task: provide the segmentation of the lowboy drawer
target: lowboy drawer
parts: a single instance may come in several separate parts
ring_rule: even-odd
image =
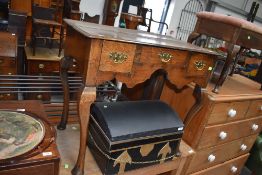
[[[250,154],[246,154],[244,155],[231,160],[225,162],[216,166],[206,169],[205,170],[194,173],[191,175],[231,175],[240,174],[241,170],[243,167],[249,155]]]
[[[249,106],[250,102],[251,101],[240,101],[240,102],[222,103],[218,103],[214,104],[214,106],[209,117],[208,122],[209,125],[221,123],[225,123],[231,121],[239,120],[244,118]]]
[[[249,117],[255,117],[261,115],[262,115],[262,100],[255,100],[253,101],[252,101],[250,105],[246,116]]]
[[[17,74],[16,67],[15,66],[13,67],[0,67],[0,74],[3,75],[13,75]]]
[[[221,145],[197,151],[190,164],[189,170],[188,173],[196,172],[203,169],[213,166],[239,156],[248,153],[256,139],[257,135],[256,133],[255,135],[254,135],[237,140]]]
[[[28,74],[34,74],[45,73],[58,72],[59,70],[60,65],[59,61],[50,61],[34,60],[29,60],[28,63]]]
[[[101,71],[107,71],[114,72],[127,73],[131,72],[132,66],[133,66],[133,62],[135,55],[136,50],[136,46],[135,44],[123,43],[105,40],[103,43],[103,45],[100,62],[99,69]]]
[[[260,118],[256,118],[238,121],[226,124],[217,125],[213,126],[209,126],[205,128],[199,142],[198,149],[206,148],[234,140],[254,134],[259,133],[261,129],[262,123],[262,117],[258,117]]]
[[[208,76],[212,70],[213,68],[213,63],[214,65],[213,59],[210,58],[209,55],[202,54],[198,53],[194,54],[192,54],[188,57],[187,66],[187,71],[186,75],[190,77]]]

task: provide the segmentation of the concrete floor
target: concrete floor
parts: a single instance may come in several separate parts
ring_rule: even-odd
[[[80,137],[79,129],[79,125],[75,124],[73,125],[68,125],[66,130],[61,131],[57,129],[57,144],[61,159],[60,164],[60,175],[71,175],[71,170],[74,166],[75,163],[77,159],[79,146],[79,135]],[[91,155],[90,151],[87,149],[86,155],[85,168],[85,174],[88,175],[102,175],[101,171],[100,171],[98,166],[95,163],[95,161]]]

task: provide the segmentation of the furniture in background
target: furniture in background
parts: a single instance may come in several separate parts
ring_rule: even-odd
[[[25,56],[24,52],[24,48],[26,44],[26,23],[27,17],[26,13],[9,10],[8,23],[8,31],[17,35],[17,74],[24,74],[24,68],[25,62],[24,58]]]
[[[8,13],[9,9],[8,8],[9,4],[9,0],[1,0],[0,3],[0,31],[5,31],[7,27],[8,23]]]
[[[251,48],[260,50],[262,42],[262,29],[254,24],[245,20],[229,16],[208,12],[200,12],[196,14],[198,18],[197,23],[193,32],[189,37],[187,41],[191,43],[198,38],[203,34],[209,36],[219,39],[223,40],[228,43],[227,52],[227,57],[220,76],[213,91],[218,93],[219,86],[221,86],[230,72],[230,69],[233,67],[234,68],[233,62],[234,58],[233,50],[235,45],[241,46],[239,53],[243,51],[244,48]],[[238,59],[239,54],[238,54],[235,59]]]
[[[235,75],[232,77],[228,77],[228,78],[220,89],[220,93],[218,94],[212,92],[214,85],[210,84],[208,85],[206,90],[203,90],[203,108],[198,112],[194,116],[185,129],[183,139],[194,149],[196,153],[193,157],[187,168],[187,174],[213,174],[239,174],[243,166],[249,155],[249,152],[257,137],[262,127],[262,107],[262,93],[259,89],[260,85],[257,83],[247,78],[240,75]],[[186,116],[189,107],[194,103],[194,99],[190,95],[193,91],[193,86],[189,86],[184,92],[171,95],[169,92],[167,97],[168,88],[166,86],[162,99],[171,105],[178,113],[182,118]]]
[[[0,50],[0,75],[13,75],[17,74],[17,63],[18,65],[17,56],[17,37],[11,33],[7,32],[0,32],[0,41],[1,45]],[[0,93],[0,100],[13,100],[17,99],[17,94],[4,93]],[[4,88],[5,84],[1,81],[0,82],[0,88]]]
[[[55,129],[46,122],[45,123],[45,136],[43,142],[36,148],[19,158],[13,158],[12,161],[5,161],[4,163],[2,159],[0,162],[0,175],[13,175],[17,174],[22,175],[36,175],[34,174],[43,175],[59,175],[59,167],[60,157],[55,141]],[[44,121],[46,120],[46,113],[44,112],[44,108],[42,104],[38,101],[0,101],[0,109],[6,110],[6,109],[15,111],[19,109],[24,109],[25,111],[38,116]]]
[[[67,36],[65,44],[65,58],[61,61],[70,65],[70,60],[75,59],[79,67],[80,73],[83,77],[85,87],[82,93],[79,103],[80,129],[81,127],[80,146],[78,160],[72,172],[74,174],[83,174],[87,136],[87,130],[88,126],[90,105],[96,100],[96,86],[108,80],[116,79],[116,80],[124,83],[129,87],[133,87],[137,84],[141,83],[150,78],[151,74],[157,70],[162,69],[166,71],[169,81],[179,89],[184,87],[187,84],[193,81],[197,83],[196,92],[200,92],[199,89],[206,86],[210,75],[211,68],[217,55],[213,52],[199,47],[178,41],[166,36],[161,36],[154,34],[140,31],[117,28],[109,26],[103,26],[95,24],[65,19],[67,26]],[[65,128],[67,120],[67,116],[63,116],[64,118],[59,126],[61,129]],[[62,76],[62,81],[67,82],[66,76]],[[69,99],[65,90],[64,99]],[[66,68],[60,74],[66,73]],[[67,89],[66,84],[64,82],[64,89]],[[67,105],[66,100],[64,100],[64,105]],[[199,105],[195,105],[193,111]],[[142,36],[147,35],[146,39]],[[189,113],[188,118],[191,117]]]
[[[52,48],[54,39],[55,40],[59,40],[59,51],[58,55],[59,57],[62,51],[62,47],[64,35],[64,31],[63,26],[61,23],[57,22],[56,15],[56,9],[50,8],[41,7],[37,5],[33,5],[32,8],[32,39],[33,55],[35,55],[35,52],[37,44],[38,39],[41,39],[46,45],[48,41],[48,43],[50,48]],[[55,36],[56,30],[57,29],[59,30],[58,35],[60,37]]]
[[[125,23],[127,29],[132,29],[136,30],[138,25],[143,21],[142,17],[137,15],[126,13],[121,13],[121,17],[120,20],[123,20]]]

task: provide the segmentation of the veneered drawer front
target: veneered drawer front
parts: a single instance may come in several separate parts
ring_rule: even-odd
[[[244,120],[233,122],[226,124],[217,125],[213,126],[209,126],[205,128],[199,142],[198,149],[206,148],[234,140],[254,134],[259,133],[261,129],[262,121],[262,117],[258,117],[260,118],[256,118]]]
[[[208,76],[212,70],[213,68],[213,63],[214,65],[213,59],[209,57],[209,55],[197,53],[194,53],[193,55],[192,53],[188,61],[187,66],[187,71],[186,75],[191,77]]]
[[[210,168],[206,169],[205,170],[194,173],[191,175],[233,175],[240,174],[241,170],[243,167],[249,155],[250,154],[246,154],[244,155],[231,160],[227,161],[223,163]]]
[[[221,145],[197,151],[196,152],[195,156],[193,158],[189,168],[189,173],[196,172],[212,166],[217,165],[226,161],[244,154],[248,153],[256,139],[258,134],[256,134],[251,136],[243,138]]]
[[[252,101],[250,105],[246,116],[249,117],[255,117],[261,115],[262,115],[262,100],[255,100],[253,101]]]
[[[17,74],[16,67],[15,66],[13,67],[0,67],[0,74],[3,75],[13,75]]]
[[[57,61],[49,61],[35,60],[31,60],[29,61],[28,62],[28,74],[33,74],[46,73],[57,72],[59,71],[60,63]]]
[[[16,67],[16,65],[15,58],[9,57],[1,57],[0,55],[0,67]]]
[[[110,41],[104,40],[103,45],[100,62],[99,69],[101,71],[107,71],[114,72],[127,73],[131,72],[135,55],[136,49],[136,45],[134,44],[125,43]]]
[[[240,102],[222,103],[218,103],[214,104],[212,111],[208,120],[208,123],[209,125],[221,123],[226,123],[226,122],[239,120],[244,118],[249,106],[250,102],[251,101],[240,101]]]
[[[182,67],[185,65],[186,59],[188,56],[188,52],[179,50],[168,49],[166,48],[153,47],[143,46],[142,49],[140,61],[141,63],[146,64],[152,67],[153,67],[156,65],[171,66],[184,68]]]

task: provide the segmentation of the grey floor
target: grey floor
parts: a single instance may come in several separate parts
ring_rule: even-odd
[[[61,131],[57,129],[57,140],[56,140],[61,159],[60,164],[60,175],[71,175],[71,169],[73,168],[77,158],[79,146],[79,135],[80,137],[79,129],[79,125],[74,124],[76,125],[68,125],[66,130]],[[101,171],[100,173],[98,166],[93,166],[94,164],[94,160],[92,156],[90,156],[90,152],[87,148],[85,164],[85,174],[88,175],[101,175]]]
[[[59,152],[61,157],[60,168],[60,175],[71,175],[71,169],[73,168],[77,158],[79,146],[79,135],[80,137],[79,129],[79,125],[75,124],[73,125],[68,125],[66,130],[61,131],[57,129],[57,143]],[[86,156],[85,165],[85,175],[101,175],[101,173],[98,167],[96,166],[95,166],[93,157],[89,155],[91,154],[87,148]],[[251,172],[246,168],[244,168],[241,173],[241,175],[251,175]]]

